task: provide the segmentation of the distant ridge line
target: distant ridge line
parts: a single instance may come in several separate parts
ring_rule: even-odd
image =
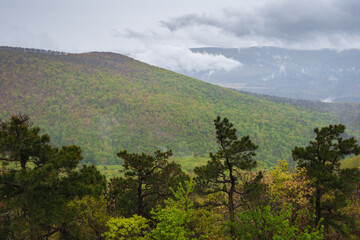
[[[0,46],[0,50],[13,50],[21,52],[26,52],[35,53],[44,54],[60,56],[61,55],[67,55],[71,53],[67,52],[61,51],[48,50],[32,48],[15,47],[5,46]]]

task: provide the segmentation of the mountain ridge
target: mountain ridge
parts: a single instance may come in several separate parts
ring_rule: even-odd
[[[125,149],[132,152],[152,152],[158,148],[163,150],[172,149],[174,153],[180,156],[198,155],[205,156],[211,151],[217,150],[212,120],[218,115],[229,118],[234,123],[239,135],[249,135],[259,147],[258,158],[265,166],[273,165],[278,159],[290,159],[290,150],[296,145],[304,145],[312,138],[312,128],[322,126],[340,121],[333,115],[309,111],[286,104],[278,104],[239,93],[233,90],[217,86],[163,69],[149,65],[119,54],[113,53],[54,54],[38,53],[9,49],[5,50],[0,48],[0,93],[3,99],[0,103],[0,118],[5,119],[12,115],[20,112],[30,115],[35,124],[39,126],[53,138],[53,142],[57,145],[77,144],[84,150],[84,162],[103,164],[118,163],[116,152]]]

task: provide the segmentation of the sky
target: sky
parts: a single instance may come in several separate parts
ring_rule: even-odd
[[[241,62],[219,55],[193,53],[188,48],[203,47],[244,48],[255,46],[272,46],[296,49],[315,49],[330,48],[338,50],[353,48],[360,49],[360,0],[190,0],[77,0],[0,0],[0,46],[9,46],[46,49],[70,52],[109,51],[124,54],[144,62],[176,71],[199,71],[211,69],[228,71],[241,66]]]

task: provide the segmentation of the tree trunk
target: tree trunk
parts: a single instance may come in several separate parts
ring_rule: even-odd
[[[230,233],[232,237],[235,237],[235,225],[234,227],[235,219],[235,209],[233,199],[233,193],[234,195],[233,187],[234,185],[232,184],[229,194],[229,205],[230,221]]]
[[[231,237],[234,238],[235,236],[235,225],[234,227],[235,219],[235,212],[234,199],[235,187],[236,181],[234,176],[233,175],[233,170],[231,165],[228,159],[227,158],[227,163],[229,170],[230,184],[231,184],[228,196],[229,196],[229,204],[228,202],[229,207],[230,219],[230,225],[231,223],[230,229]]]
[[[319,187],[317,185],[315,195],[315,205],[316,217],[315,221],[316,225],[317,226],[320,221],[321,217],[321,204],[320,206],[321,202],[320,203],[321,199],[321,191]]]
[[[24,171],[26,168],[26,162],[25,161],[21,161],[21,167]]]
[[[137,183],[139,183],[137,191],[138,197],[138,214],[139,216],[143,216],[143,202],[142,189],[142,185],[143,179],[141,178],[139,178],[139,182]]]

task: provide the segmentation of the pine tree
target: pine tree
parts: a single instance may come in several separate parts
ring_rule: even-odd
[[[197,180],[199,185],[203,188],[203,191],[208,193],[213,192],[224,192],[227,197],[227,203],[223,203],[228,209],[230,217],[231,228],[230,231],[231,236],[235,236],[235,230],[234,226],[235,216],[235,209],[240,206],[235,203],[235,195],[243,196],[251,191],[251,186],[241,192],[239,190],[240,181],[238,172],[242,170],[250,170],[255,168],[257,164],[256,160],[254,159],[255,151],[258,147],[251,141],[249,136],[244,136],[239,141],[236,134],[236,130],[227,118],[222,119],[218,116],[214,121],[216,132],[216,138],[220,148],[216,154],[210,153],[211,160],[205,166],[197,167],[194,170],[198,176]],[[262,174],[260,172],[253,182],[257,182],[262,178]]]
[[[315,128],[314,131],[316,135],[315,140],[310,142],[309,146],[305,147],[295,147],[292,152],[292,156],[299,166],[306,168],[308,177],[312,182],[315,192],[312,198],[314,202],[316,218],[315,225],[318,225],[323,218],[322,224],[324,224],[326,232],[331,225],[341,233],[345,233],[343,226],[351,224],[351,217],[343,214],[340,209],[347,206],[347,198],[352,194],[355,187],[359,180],[359,173],[358,169],[340,169],[341,160],[347,156],[353,154],[357,155],[360,151],[357,141],[353,138],[344,139],[341,137],[345,130],[345,126],[341,124],[337,125],[331,125],[321,129]]]
[[[181,169],[180,165],[173,162],[169,162],[168,159],[172,154],[171,150],[164,152],[157,150],[154,155],[146,154],[129,153],[125,150],[118,152],[117,156],[124,160],[123,165],[123,169],[124,177],[116,178],[110,180],[110,196],[114,199],[118,209],[122,211],[122,215],[129,217],[135,214],[142,216],[149,216],[151,209],[171,195],[169,188],[177,186],[179,182],[189,179]]]
[[[0,122],[0,163],[2,164],[0,174],[0,202],[6,212],[8,223],[0,221],[0,229],[6,229],[7,239],[43,239],[57,232],[66,235],[66,230],[64,226],[66,204],[76,197],[81,197],[87,194],[98,196],[103,192],[106,186],[105,178],[92,166],[84,166],[78,172],[76,168],[81,160],[81,149],[77,146],[64,146],[60,149],[50,145],[50,137],[45,134],[40,135],[40,128],[33,127],[29,117],[25,115],[12,116],[10,120]]]

